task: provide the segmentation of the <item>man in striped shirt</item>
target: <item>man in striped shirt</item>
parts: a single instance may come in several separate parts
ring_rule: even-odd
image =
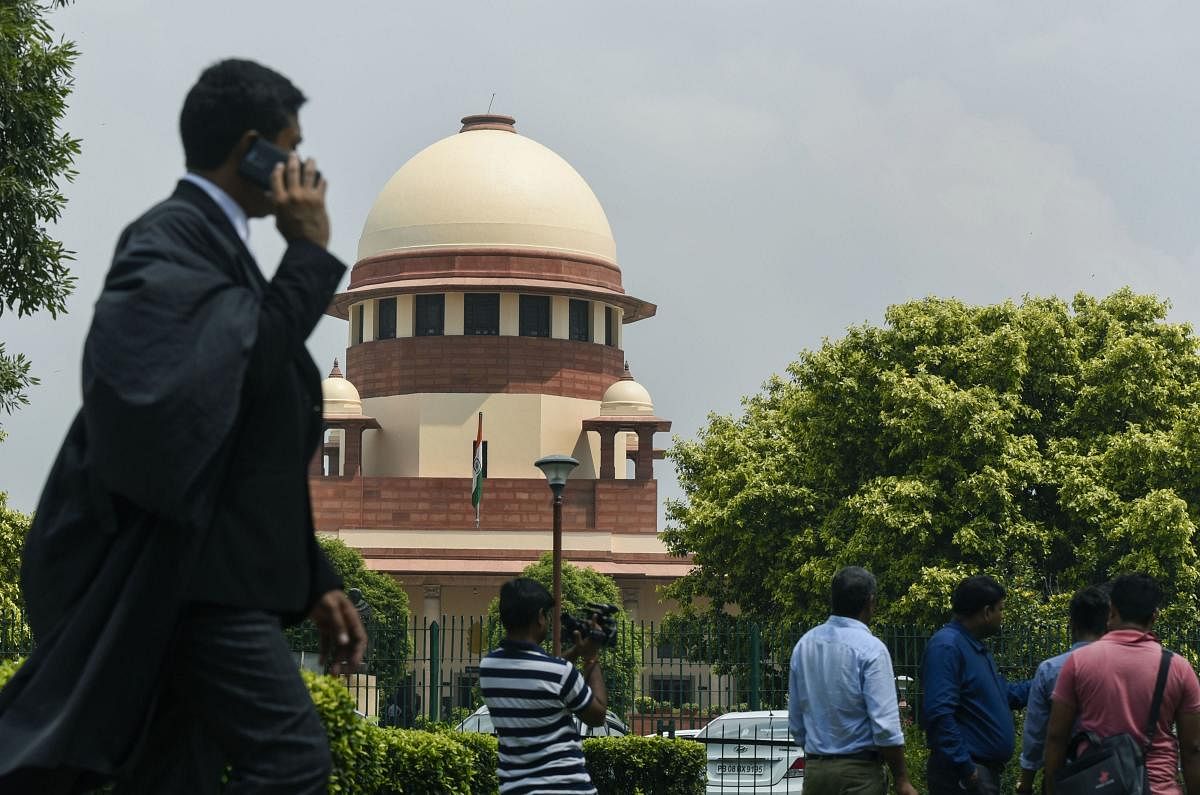
[[[499,775],[501,795],[523,795],[527,793],[597,793],[585,768],[581,740],[572,715],[590,726],[603,726],[607,711],[607,695],[598,659],[599,645],[592,639],[575,635],[575,644],[560,658],[549,655],[539,646],[545,639],[555,605],[550,593],[539,583],[529,578],[516,578],[501,587],[499,613],[507,635],[498,648],[480,662],[480,679],[482,694],[499,737]],[[584,663],[582,676],[573,663],[578,659]]]

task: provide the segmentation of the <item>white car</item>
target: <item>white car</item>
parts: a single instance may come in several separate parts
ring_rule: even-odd
[[[716,717],[693,739],[707,745],[707,794],[712,795],[743,793],[766,794],[802,793],[804,777],[804,752],[789,735],[787,711],[756,711],[729,713]]]
[[[605,725],[598,727],[587,726],[580,721],[577,716],[572,716],[577,730],[582,738],[608,736],[626,736],[629,732],[629,728],[613,712],[607,711]],[[490,715],[489,709],[486,705],[479,708],[455,727],[456,731],[490,734],[496,734],[495,728]]]
[[[674,735],[674,739],[695,739],[702,729],[676,729]],[[670,734],[665,732],[661,734],[657,733],[646,734],[645,737],[670,737]]]

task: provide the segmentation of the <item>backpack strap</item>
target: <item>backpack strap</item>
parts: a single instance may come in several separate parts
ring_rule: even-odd
[[[1171,662],[1172,652],[1167,649],[1163,648],[1150,710],[1149,718],[1145,734],[1147,738],[1143,751],[1148,752],[1158,728],[1159,717],[1167,679]]]

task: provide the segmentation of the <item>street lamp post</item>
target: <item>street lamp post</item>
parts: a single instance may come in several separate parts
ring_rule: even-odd
[[[562,494],[569,474],[578,465],[578,461],[566,455],[550,455],[533,462],[545,475],[553,494],[553,589],[554,607],[552,621],[553,654],[560,657],[562,652],[561,625],[562,597],[561,588],[562,546]]]

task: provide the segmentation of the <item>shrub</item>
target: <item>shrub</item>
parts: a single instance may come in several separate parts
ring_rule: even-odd
[[[704,745],[687,740],[627,736],[591,738],[584,741],[583,746],[586,763],[589,774],[600,795],[703,795],[706,783],[706,751]]]
[[[499,782],[497,773],[498,765],[498,741],[495,735],[470,732],[457,732],[446,729],[439,729],[466,747],[473,755],[472,767],[473,771],[469,792],[473,795],[494,795],[498,792]]]
[[[0,661],[0,688],[2,688],[15,673],[24,660],[21,657],[16,659]]]
[[[923,730],[914,723],[903,727],[905,747],[905,758],[909,776],[914,787],[919,793],[928,791],[926,779],[926,767],[929,755]]]
[[[387,728],[374,728],[372,732],[382,753],[382,770],[384,785],[379,791],[382,795],[440,795],[444,793],[470,793],[476,755],[449,733]]]
[[[695,715],[699,713],[700,709],[699,704],[691,702],[681,704],[680,710],[683,715]]]
[[[382,728],[368,722],[355,712],[353,700],[340,680],[303,671],[302,673],[328,737],[334,769],[329,784],[329,793],[352,795],[391,795],[399,793],[471,793],[477,751],[448,733]]]
[[[655,712],[658,707],[658,702],[653,698],[649,696],[641,696],[635,699],[634,705],[637,712],[641,714],[647,714]]]
[[[302,675],[312,697],[319,716],[325,727],[332,757],[333,771],[329,784],[329,793],[345,793],[354,795],[379,792],[384,784],[382,775],[384,746],[374,734],[383,730],[366,723],[355,711],[354,701],[341,681],[333,677],[317,675],[303,670]]]

